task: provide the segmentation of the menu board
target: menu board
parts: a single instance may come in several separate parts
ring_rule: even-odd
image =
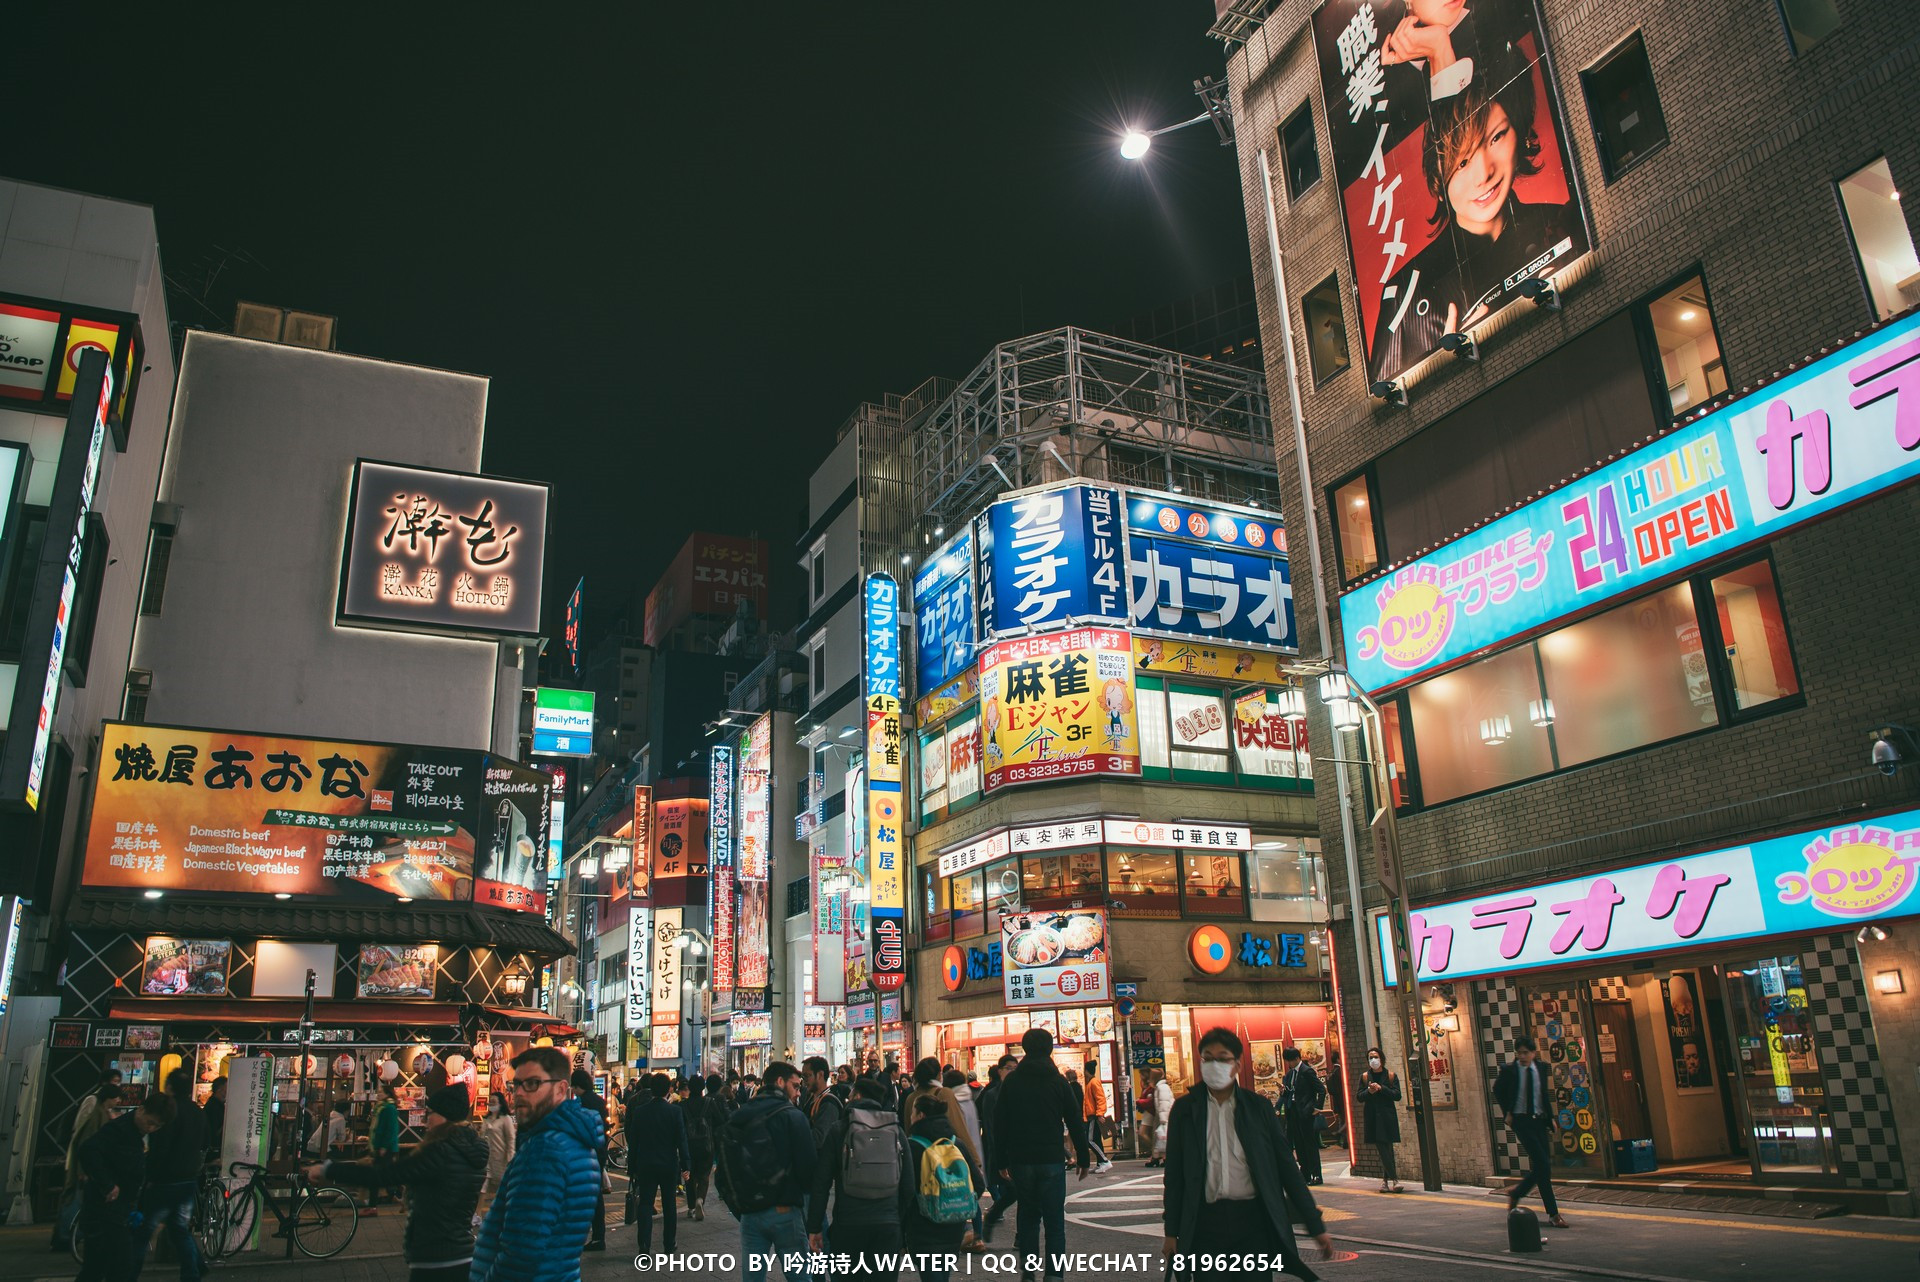
[[[362,998],[433,998],[439,962],[437,945],[396,945],[365,945],[360,949],[357,964],[358,996]]]
[[[374,905],[403,900],[474,901],[544,913],[549,777],[484,752],[106,722],[84,863],[84,885],[94,888],[316,896]],[[476,849],[484,890],[475,894]]]
[[[144,996],[194,995],[227,996],[232,944],[225,940],[188,940],[169,937],[150,937],[146,940],[140,990]]]
[[[1060,912],[1006,913],[1002,922],[1002,947],[1005,1000],[1008,1007],[1044,1005],[1051,1006],[1064,1000],[1105,1001],[1111,997],[1109,939],[1104,910]]]

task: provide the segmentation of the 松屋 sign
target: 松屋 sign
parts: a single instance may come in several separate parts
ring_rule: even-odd
[[[889,575],[873,574],[866,580],[864,606],[867,745],[865,766],[868,857],[869,914],[872,933],[870,972],[875,989],[894,989],[904,984],[906,903],[904,753],[899,654],[898,586]]]
[[[544,484],[363,460],[356,462],[351,486],[337,622],[354,626],[481,636],[538,636],[549,488]]]
[[[1351,674],[1369,691],[1391,687],[1638,591],[1920,476],[1920,314],[1891,323],[1608,464],[1343,596],[1340,611]]]

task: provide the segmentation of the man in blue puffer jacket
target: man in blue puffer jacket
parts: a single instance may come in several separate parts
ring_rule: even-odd
[[[601,1117],[570,1097],[570,1063],[563,1051],[539,1046],[513,1059],[513,1106],[518,1126],[516,1153],[505,1173],[474,1245],[471,1282],[577,1282],[580,1276],[580,1255],[587,1240],[601,1186],[600,1153],[607,1143]]]

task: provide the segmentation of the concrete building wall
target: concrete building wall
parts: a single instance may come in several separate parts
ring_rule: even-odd
[[[154,673],[148,720],[513,751],[519,682],[495,643],[338,627],[333,622],[353,462],[362,457],[468,472],[479,471],[485,423],[487,381],[480,377],[194,332],[186,339],[173,436],[160,496],[181,509],[162,610],[141,622],[135,662]]]

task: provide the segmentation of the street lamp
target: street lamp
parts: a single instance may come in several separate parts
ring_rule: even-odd
[[[1350,762],[1336,754],[1335,763],[1360,765],[1368,770],[1375,806],[1369,826],[1373,834],[1379,881],[1387,894],[1395,952],[1403,978],[1400,988],[1401,1026],[1413,1042],[1412,1063],[1419,1095],[1416,1119],[1419,1128],[1423,1185],[1431,1192],[1441,1188],[1431,1090],[1432,1077],[1428,1041],[1416,961],[1411,955],[1409,909],[1400,862],[1397,828],[1384,729],[1379,706],[1340,665],[1328,661],[1314,666],[1319,673],[1318,690],[1336,729],[1358,729],[1362,735],[1365,758]],[[1364,952],[1369,945],[1359,924],[1364,921],[1363,905],[1354,903],[1356,949]]]
[[[529,975],[517,967],[504,975],[502,979],[502,989],[508,996],[518,998],[524,996],[529,982]]]
[[[1232,118],[1227,85],[1206,77],[1194,82],[1193,87],[1206,109],[1198,115],[1175,124],[1152,130],[1130,127],[1123,133],[1119,146],[1121,157],[1131,161],[1141,161],[1150,150],[1155,137],[1209,121],[1213,123],[1223,146],[1232,145]]]

